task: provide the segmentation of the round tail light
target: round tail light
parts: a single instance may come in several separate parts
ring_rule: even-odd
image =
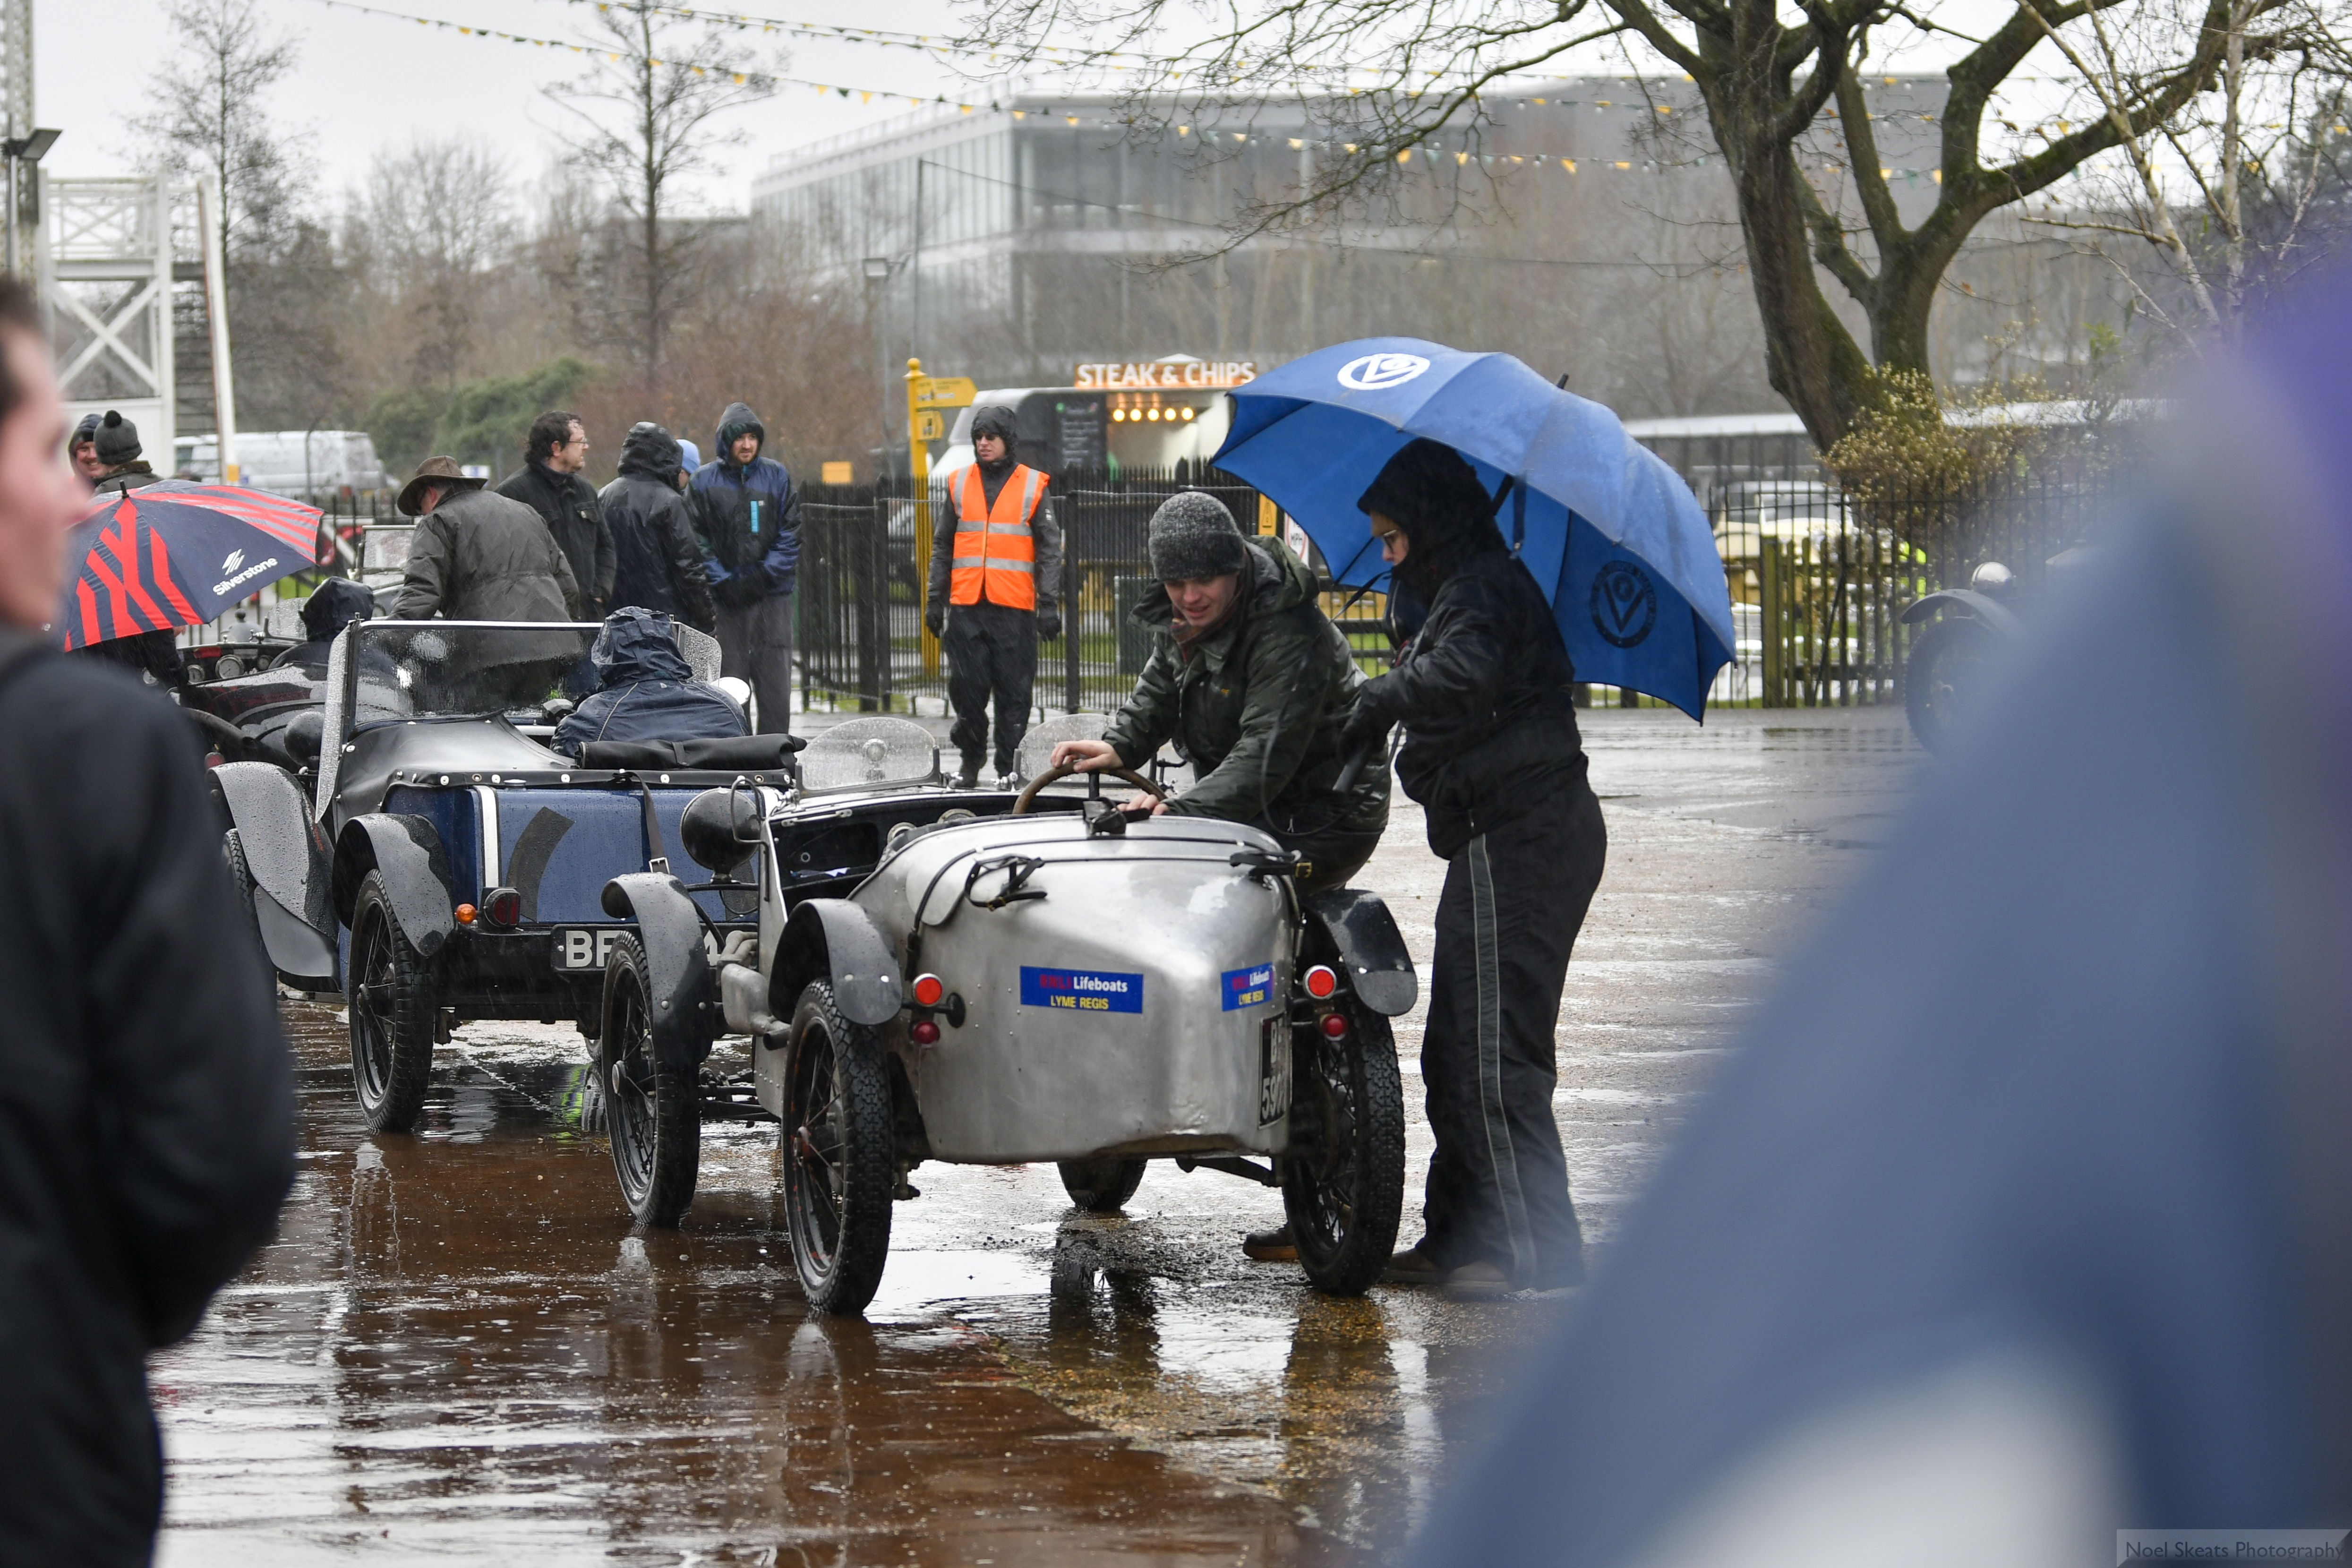
[[[1347,1035],[1349,1028],[1348,1021],[1342,1014],[1336,1012],[1324,1016],[1320,1022],[1321,1032],[1328,1037],[1335,1040],[1342,1038]]]
[[[912,994],[917,1005],[925,1007],[938,1006],[943,1000],[947,992],[944,984],[936,974],[926,973],[917,976],[912,984]]]
[[[929,1019],[916,1021],[910,1027],[909,1034],[914,1043],[922,1046],[934,1046],[941,1037],[939,1024]]]
[[[521,896],[519,889],[502,887],[491,889],[484,898],[481,908],[482,917],[494,925],[511,928],[519,924],[521,917]]]
[[[1303,978],[1304,986],[1309,995],[1318,1000],[1327,999],[1335,994],[1339,980],[1335,971],[1328,966],[1318,964],[1308,969]]]

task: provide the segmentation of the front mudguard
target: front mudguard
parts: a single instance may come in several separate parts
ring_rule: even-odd
[[[358,816],[346,824],[335,845],[331,883],[333,910],[340,923],[350,927],[360,886],[370,870],[382,872],[394,917],[409,943],[422,958],[436,957],[454,931],[455,884],[437,833],[428,819],[419,816],[378,813]]]
[[[1946,611],[1980,621],[1997,632],[2011,636],[2019,634],[2022,627],[2012,611],[1990,596],[1972,589],[1942,590],[1925,595],[1904,608],[1897,619],[1904,624],[1916,624]]]
[[[651,1032],[656,1060],[667,1068],[692,1071],[705,1055],[713,1032],[711,1015],[716,1006],[703,917],[679,879],[663,872],[635,872],[617,877],[606,884],[600,898],[605,913],[616,919],[634,919],[646,958]]]
[[[896,957],[886,933],[862,908],[845,900],[810,899],[794,907],[786,920],[770,977],[770,1010],[779,1018],[791,1019],[805,985],[820,978],[831,983],[836,1005],[849,1022],[872,1027],[892,1020],[906,1005]]]
[[[215,795],[236,831],[253,885],[254,915],[268,961],[285,981],[308,990],[333,989],[338,984],[334,910],[331,895],[331,858],[327,842],[311,816],[307,798],[292,776],[276,764],[230,762],[207,772]]]
[[[1306,895],[1300,901],[1310,929],[1310,947],[1327,944],[1360,1000],[1373,1012],[1389,1017],[1409,1012],[1418,1000],[1417,972],[1391,915],[1377,894],[1349,888],[1335,888]]]

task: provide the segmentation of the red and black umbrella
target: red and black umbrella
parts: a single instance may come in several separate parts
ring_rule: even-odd
[[[133,634],[205,624],[281,577],[311,568],[320,510],[294,500],[250,489],[177,480],[164,480],[123,492],[102,491],[72,532],[68,547],[69,575],[54,625],[68,650]]]

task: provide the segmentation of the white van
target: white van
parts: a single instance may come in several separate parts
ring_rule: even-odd
[[[366,432],[323,430],[238,433],[236,445],[240,485],[293,498],[307,499],[395,488]],[[217,437],[199,435],[176,441],[173,473],[193,471],[202,479],[216,482],[221,478]]]

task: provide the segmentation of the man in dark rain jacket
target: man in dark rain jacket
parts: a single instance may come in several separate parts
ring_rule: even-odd
[[[638,607],[665,614],[709,634],[717,624],[709,577],[688,504],[679,489],[681,444],[658,424],[642,422],[633,426],[625,437],[616,477],[597,497],[613,541],[616,561],[611,594],[612,608]]]
[[[744,712],[719,688],[694,680],[691,668],[677,648],[669,617],[633,606],[614,612],[597,636],[589,657],[599,685],[556,729],[555,747],[576,756],[583,743],[592,741],[681,740],[742,736],[749,731]]]
[[[1392,458],[1360,500],[1400,587],[1428,608],[1391,671],[1367,683],[1358,696],[1349,744],[1407,728],[1395,768],[1406,792],[1424,806],[1430,847],[1450,864],[1438,910],[1423,1069],[1435,1147],[1427,1183],[1424,1238],[1391,1265],[1391,1282],[1444,1284],[1449,1294],[1482,1298],[1513,1288],[1559,1289],[1582,1280],[1581,1240],[1551,1104],[1556,1077],[1555,1028],[1571,948],[1601,876],[1607,840],[1570,699],[1572,669],[1549,605],[1492,522],[1492,501],[1469,464],[1449,447],[1417,439]]]
[[[224,865],[221,829],[173,707],[105,668],[49,652],[42,629],[58,603],[67,532],[88,497],[62,458],[65,415],[49,366],[46,327],[20,284],[0,279],[0,1563],[142,1565],[149,1562],[162,1506],[162,1460],[145,1380],[147,1354],[188,1334],[212,1295],[268,1236],[294,1170],[293,1078],[268,979]]]
[[[722,673],[749,680],[753,687],[761,732],[789,731],[794,584],[800,542],[799,500],[784,466],[761,455],[765,443],[764,426],[746,404],[730,404],[719,424],[714,458],[696,472],[689,492],[717,605],[717,636],[721,645]]]
[[[496,493],[529,506],[540,515],[566,558],[578,588],[582,617],[599,620],[610,607],[616,564],[614,541],[603,518],[596,489],[581,475],[591,446],[578,416],[561,410],[545,412],[535,419],[527,436],[524,465],[495,488]]]
[[[1154,648],[1131,695],[1097,742],[1065,742],[1054,750],[1053,765],[1140,768],[1170,740],[1195,771],[1194,786],[1165,804],[1165,813],[1244,822],[1265,829],[1313,863],[1302,889],[1342,885],[1376,848],[1388,819],[1389,773],[1377,758],[1345,796],[1333,788],[1346,763],[1340,737],[1364,680],[1343,634],[1322,614],[1314,574],[1276,538],[1245,538],[1217,498],[1196,490],[1170,498],[1150,521],[1148,546],[1158,584],[1135,608],[1132,618],[1155,629]],[[1206,608],[1197,623],[1181,613],[1182,607]]]

